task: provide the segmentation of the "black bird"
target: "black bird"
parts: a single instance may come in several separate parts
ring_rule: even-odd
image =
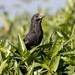
[[[36,13],[38,14],[34,14],[31,20],[31,23],[30,30],[26,36],[23,40],[24,42],[28,42],[24,45],[26,45],[27,50],[29,50],[36,46],[40,44],[43,38],[43,31],[41,25],[42,19],[44,16],[44,14],[42,13]]]

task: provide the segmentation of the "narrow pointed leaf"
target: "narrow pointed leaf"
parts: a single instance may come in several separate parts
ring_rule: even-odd
[[[7,62],[6,64],[7,60],[5,60],[0,66],[0,74],[1,74],[3,70],[7,65]]]
[[[21,38],[20,34],[18,34],[18,46],[20,54],[23,56],[24,51],[26,54],[27,51],[25,47],[25,45]]]
[[[13,48],[18,49],[18,46],[14,44],[9,41],[9,43]]]
[[[56,71],[58,68],[59,63],[60,59],[60,56],[57,56],[53,58],[50,63],[50,69],[55,72],[56,72]]]
[[[4,48],[0,47],[0,51],[3,51],[1,52],[6,53],[6,48]]]
[[[61,42],[57,45],[56,46],[57,42],[57,40],[55,43],[53,47],[53,51],[52,58],[54,58],[63,47],[63,40],[61,40]]]
[[[38,63],[33,62],[31,66],[29,67],[27,75],[31,75],[33,70],[35,69],[33,68],[41,65]]]
[[[64,55],[62,56],[67,55],[75,55],[75,50],[73,51],[66,52],[64,53],[60,53],[60,55]]]

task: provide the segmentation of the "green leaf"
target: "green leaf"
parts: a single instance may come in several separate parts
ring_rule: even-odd
[[[66,68],[67,69],[66,73],[69,75],[75,75],[75,66],[71,66],[71,65]]]
[[[75,31],[75,27],[73,26],[72,25],[71,34],[70,38],[74,37]],[[73,47],[74,43],[74,40],[72,40],[71,43],[71,49],[75,48]]]
[[[12,43],[9,41],[9,44],[14,48],[18,50],[18,46],[17,45]]]
[[[50,68],[46,65],[48,64],[44,63],[42,64],[41,64],[43,68],[44,68],[48,70],[50,70]]]
[[[66,53],[61,53],[59,54],[65,56],[66,55],[75,55],[75,50],[74,51],[64,52]]]
[[[49,70],[44,70],[40,72],[41,75]]]
[[[30,54],[27,60],[29,64],[30,62],[31,64],[31,61],[36,59],[41,52],[41,50],[34,50],[33,53]]]
[[[75,29],[74,25],[73,25],[71,30],[71,34],[70,38],[72,38],[74,36],[75,32],[74,33]]]
[[[63,60],[70,64],[72,61],[70,57],[61,57]]]
[[[61,41],[57,46],[57,40],[56,40],[54,45],[53,46],[53,53],[51,59],[54,58],[63,47],[63,40],[61,40]]]
[[[9,47],[6,52],[6,57],[8,57],[10,55],[11,45],[9,45]]]
[[[7,63],[7,60],[3,61],[3,62],[0,66],[0,74],[2,74],[2,72],[7,65],[6,61]]]
[[[0,47],[0,50],[4,53],[6,53],[6,48],[2,47],[4,48]]]
[[[32,54],[35,50],[36,52],[36,49],[40,46],[37,46],[35,47],[30,50],[30,54]]]
[[[50,63],[50,69],[55,72],[56,72],[56,71],[58,68],[60,60],[60,56],[57,56],[53,58]]]
[[[27,53],[27,50],[23,41],[21,38],[20,34],[18,34],[18,46],[19,52],[21,55],[22,56],[25,54],[23,53]]]
[[[64,47],[66,45],[71,41],[75,39],[75,37],[70,38],[68,41],[67,41],[64,43]]]
[[[59,37],[63,37],[63,36],[58,30],[57,33]]]
[[[33,74],[34,67],[40,66],[40,64],[38,63],[33,62],[31,66],[30,64],[30,68],[29,66],[27,75],[29,75]]]
[[[41,64],[41,66],[54,75],[55,75],[55,74],[46,63],[42,63],[44,64]]]

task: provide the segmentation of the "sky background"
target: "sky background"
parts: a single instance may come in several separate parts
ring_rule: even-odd
[[[48,11],[52,14],[56,14],[55,13],[62,8],[64,8],[67,2],[67,0],[32,0],[29,2],[28,3],[29,0],[26,1],[22,0],[0,0],[0,14],[3,14],[4,11],[8,12],[11,17],[12,15],[12,17],[16,15],[19,15],[26,11],[27,11],[31,14],[37,13],[38,6],[39,7],[41,7],[43,9],[49,8],[50,11]],[[0,20],[0,29],[3,25]]]
[[[15,14],[13,15],[18,14],[20,14],[24,12],[24,11],[28,11],[29,13],[33,13],[32,14],[37,12],[38,7],[41,7],[42,9],[49,8],[50,9],[50,13],[53,14],[55,13],[62,8],[64,8],[66,4],[67,0],[31,0],[29,3],[28,0],[27,1],[26,3],[24,0],[0,0],[0,13],[3,13],[5,11],[9,12],[11,15]]]

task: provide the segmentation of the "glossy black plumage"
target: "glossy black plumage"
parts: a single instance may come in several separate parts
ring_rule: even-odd
[[[43,32],[41,26],[42,19],[44,16],[44,14],[42,13],[36,13],[38,14],[34,14],[31,20],[31,23],[30,30],[26,36],[23,40],[25,43],[27,40],[27,44],[25,44],[27,49],[28,50],[29,50],[36,46],[40,44],[43,37]]]

